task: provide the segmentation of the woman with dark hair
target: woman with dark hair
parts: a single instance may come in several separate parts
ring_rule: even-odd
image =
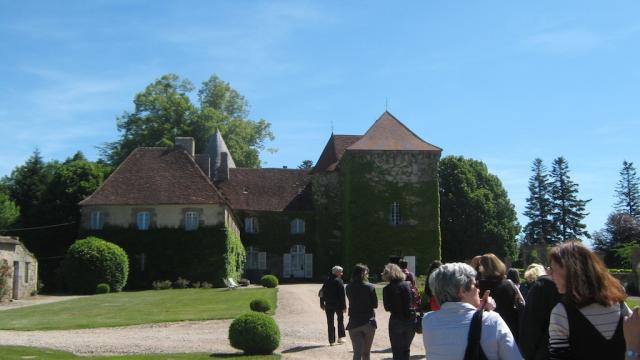
[[[367,266],[362,264],[356,264],[352,273],[351,281],[346,287],[346,294],[349,300],[349,307],[348,311],[349,319],[346,329],[348,330],[351,340],[353,348],[353,360],[369,360],[371,347],[377,326],[374,309],[378,307],[378,299],[373,285],[368,282],[368,276],[369,270]]]
[[[385,266],[382,276],[383,280],[390,283],[383,288],[383,301],[385,310],[391,313],[389,320],[389,336],[392,350],[393,360],[409,360],[410,356],[410,346],[415,335],[415,312],[411,309],[412,299],[410,283],[405,281],[405,275],[397,264],[390,263]]]
[[[429,278],[432,273],[443,264],[438,260],[434,260],[430,265],[426,275],[424,294],[426,300],[424,306],[424,312],[432,311],[436,311],[440,309],[440,307],[429,285]]]
[[[623,319],[631,312],[624,302],[626,295],[622,286],[609,272],[601,260],[592,252],[577,240],[571,240],[555,247],[550,252],[550,266],[549,271],[562,297],[560,302],[552,309],[549,328],[549,345],[550,359],[579,359],[583,360],[602,359],[621,360],[625,358],[625,340],[623,332]]]
[[[518,339],[518,314],[517,303],[518,295],[517,290],[511,282],[506,279],[506,267],[502,261],[495,255],[491,253],[487,253],[480,257],[478,265],[479,281],[478,281],[480,292],[483,293],[488,290],[496,303],[496,311],[506,323],[511,331],[517,342]]]
[[[509,268],[506,276],[508,280],[512,281],[515,285],[519,287],[520,285],[520,279],[519,272],[517,269],[513,268]]]

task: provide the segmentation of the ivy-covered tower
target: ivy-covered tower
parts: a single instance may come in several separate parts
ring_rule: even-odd
[[[431,261],[440,258],[439,199],[437,168],[442,149],[424,141],[388,112],[385,112],[363,136],[332,135],[314,169],[313,183],[314,205],[316,216],[318,249],[323,249],[324,254],[319,254],[317,266],[329,268],[332,263],[341,263],[349,268],[360,262],[368,264],[372,274],[377,274],[388,261],[395,257],[404,257],[413,263],[418,274],[424,272]]]

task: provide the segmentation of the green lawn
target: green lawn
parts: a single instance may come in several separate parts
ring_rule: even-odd
[[[276,289],[257,288],[255,289],[239,289],[231,291],[224,289],[192,289],[126,292],[90,296],[82,298],[3,311],[0,312],[0,329],[11,330],[38,330],[71,329],[123,326],[140,324],[194,320],[231,319],[249,310],[250,301],[259,297],[267,299],[275,310],[276,302]]]
[[[0,346],[0,358],[4,360],[44,359],[49,360],[69,360],[92,359],[115,360],[187,360],[234,359],[250,360],[265,359],[280,359],[280,355],[256,356],[244,356],[240,354],[210,354],[204,353],[182,354],[164,354],[142,355],[110,356],[92,356],[88,357],[84,356],[77,356],[72,353],[54,350],[26,347],[4,346]]]

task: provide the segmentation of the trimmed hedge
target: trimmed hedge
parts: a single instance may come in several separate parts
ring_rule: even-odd
[[[271,304],[265,299],[261,298],[257,298],[257,299],[252,300],[250,304],[250,309],[254,311],[259,312],[265,313],[271,310]]]
[[[261,278],[260,282],[263,287],[270,288],[274,288],[278,286],[279,282],[277,277],[273,275],[265,275]]]
[[[98,294],[106,294],[110,292],[110,288],[109,284],[103,283],[101,283],[96,286],[96,290],[95,293]]]
[[[266,355],[270,354],[279,346],[280,340],[280,331],[274,319],[267,315],[257,312],[252,312],[241,315],[233,320],[229,328],[229,338],[231,346],[242,351],[246,354],[253,354]]]
[[[63,266],[65,279],[70,289],[74,293],[87,294],[93,294],[96,290],[98,284],[105,283],[109,285],[111,290],[117,292],[121,291],[127,282],[129,267],[129,260],[127,255],[123,249],[116,245],[96,237],[88,237],[88,238],[76,241],[68,250],[64,260]]]

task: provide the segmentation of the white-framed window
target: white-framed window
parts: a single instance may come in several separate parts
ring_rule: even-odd
[[[390,213],[390,224],[393,225],[400,225],[401,223],[400,209],[400,205],[399,202],[394,202],[391,204]]]
[[[257,218],[255,217],[247,217],[244,219],[244,223],[245,233],[257,233],[258,231],[258,225]]]
[[[188,231],[194,231],[198,229],[199,223],[199,213],[195,211],[188,211],[186,212],[185,213],[185,230]]]
[[[148,230],[150,225],[150,220],[151,216],[150,212],[146,211],[141,211],[136,214],[136,220],[137,228],[140,230]]]
[[[100,230],[103,228],[104,224],[104,212],[100,211],[92,211],[91,213],[90,224],[90,228],[93,230]]]
[[[305,221],[302,219],[297,218],[293,220],[292,220],[290,224],[290,230],[291,234],[301,234],[305,233]]]
[[[247,248],[246,269],[251,270],[266,270],[266,252],[262,252],[256,247],[251,246]]]

